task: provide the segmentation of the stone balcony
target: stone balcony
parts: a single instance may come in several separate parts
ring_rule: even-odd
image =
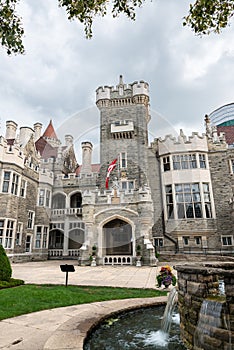
[[[82,208],[65,208],[63,209],[52,209],[51,212],[51,219],[55,219],[55,218],[67,216],[82,216]]]

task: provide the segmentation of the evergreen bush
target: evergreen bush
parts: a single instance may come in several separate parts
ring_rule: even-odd
[[[9,260],[4,249],[2,245],[0,245],[0,281],[9,281],[11,277],[12,273],[11,265]]]

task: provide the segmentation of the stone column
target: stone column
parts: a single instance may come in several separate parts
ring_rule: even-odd
[[[69,219],[65,214],[64,227],[64,237],[63,252],[63,256],[68,256],[68,252],[69,236]]]

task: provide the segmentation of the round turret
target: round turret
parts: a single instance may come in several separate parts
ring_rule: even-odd
[[[96,102],[99,102],[97,101],[105,99],[110,99],[110,97],[111,87],[105,86],[103,87],[99,87],[96,91]]]
[[[71,135],[65,135],[65,143],[67,147],[72,145],[73,143],[73,136]]]
[[[15,139],[16,135],[17,126],[19,125],[13,121],[6,121],[6,131],[5,138],[8,139]]]
[[[133,96],[138,95],[144,95],[149,96],[149,87],[148,83],[144,82],[145,81],[141,81],[139,82],[135,82],[132,84],[132,88],[133,92],[132,91]]]
[[[81,173],[84,174],[89,174],[92,172],[92,168],[91,164],[92,160],[92,156],[93,146],[91,142],[87,141],[86,142],[82,142],[82,164]]]
[[[41,136],[42,124],[39,122],[38,122],[34,124],[34,131],[35,133],[34,138],[36,142],[40,137]]]

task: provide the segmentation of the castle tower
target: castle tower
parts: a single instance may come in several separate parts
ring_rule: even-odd
[[[16,135],[17,126],[19,125],[13,121],[6,121],[6,129],[5,138],[8,139],[15,139]]]
[[[73,144],[73,136],[71,135],[65,135],[65,143],[67,147],[74,145]]]
[[[123,78],[120,76],[119,84],[115,87],[108,86],[100,87],[96,90],[96,104],[100,111],[100,150],[101,172],[101,188],[104,183],[107,167],[114,159],[118,158],[118,165],[115,170],[118,179],[124,178],[125,180],[134,181],[134,187],[137,188],[147,183],[147,158],[148,136],[148,123],[150,119],[149,112],[149,88],[147,83],[143,81],[133,83],[128,85],[123,83]]]
[[[42,125],[40,122],[38,122],[34,124],[34,136],[35,142],[39,139],[41,135]]]
[[[91,163],[92,161],[92,155],[93,147],[92,143],[88,142],[82,142],[82,165],[81,174],[90,174],[92,171]]]

